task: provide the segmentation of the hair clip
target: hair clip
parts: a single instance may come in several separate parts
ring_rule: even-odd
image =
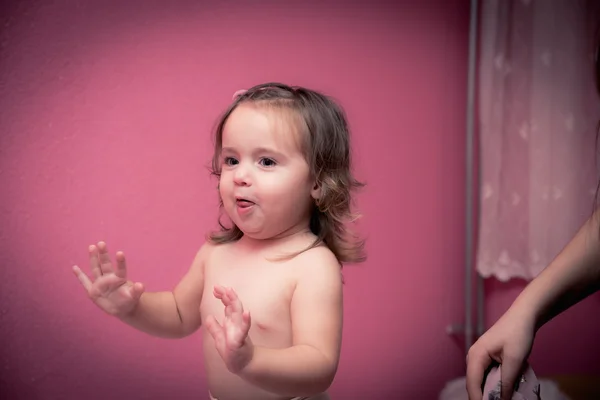
[[[247,92],[247,90],[243,89],[239,90],[237,90],[233,95],[232,99],[234,100],[238,97],[242,96],[243,94]]]

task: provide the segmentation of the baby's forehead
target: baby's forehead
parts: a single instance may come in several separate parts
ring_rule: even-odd
[[[223,128],[223,142],[241,141],[253,137],[275,142],[284,147],[293,146],[300,149],[304,147],[305,133],[304,124],[299,113],[286,107],[264,104],[256,103],[242,103],[232,111]]]

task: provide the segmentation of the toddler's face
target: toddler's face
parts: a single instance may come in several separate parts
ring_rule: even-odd
[[[310,176],[310,169],[302,153],[300,134],[294,131],[294,125],[291,118],[275,108],[268,108],[250,104],[242,104],[233,111],[223,129],[221,163],[220,193],[226,213],[245,235],[258,239],[269,238],[307,228],[314,183]]]

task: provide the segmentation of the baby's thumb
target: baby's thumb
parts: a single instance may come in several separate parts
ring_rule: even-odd
[[[144,291],[144,285],[141,283],[137,282],[131,286],[130,291],[132,297],[135,301],[139,300]]]

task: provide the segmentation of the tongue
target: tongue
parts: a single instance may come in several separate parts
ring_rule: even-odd
[[[248,207],[255,204],[247,200],[238,200],[238,204],[242,207]]]

